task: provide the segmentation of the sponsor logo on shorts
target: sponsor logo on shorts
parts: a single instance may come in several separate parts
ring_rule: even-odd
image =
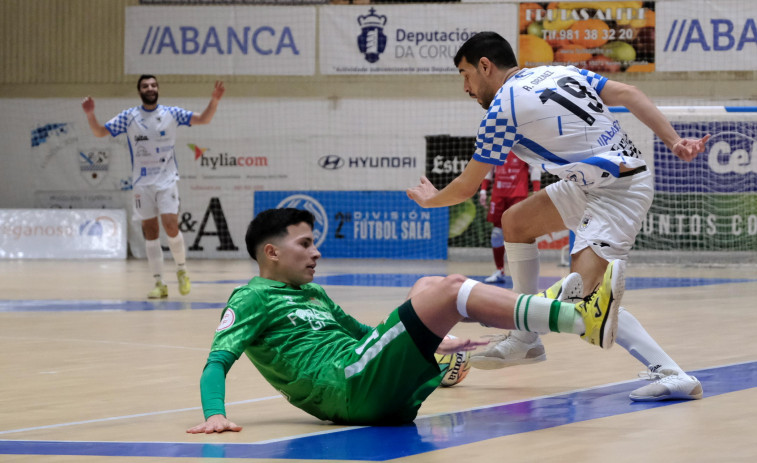
[[[583,216],[583,217],[578,228],[580,230],[584,230],[587,228],[593,217],[591,215],[587,214]]]

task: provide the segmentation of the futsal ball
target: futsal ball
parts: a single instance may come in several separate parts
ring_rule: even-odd
[[[470,367],[469,360],[470,356],[468,351],[463,351],[451,354],[434,354],[437,362],[440,368],[444,373],[441,383],[441,387],[450,387],[459,383],[465,378],[469,371]]]

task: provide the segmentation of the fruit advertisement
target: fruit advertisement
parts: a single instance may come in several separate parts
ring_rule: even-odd
[[[520,4],[519,25],[519,64],[523,67],[533,67],[550,64],[561,65],[571,65],[601,73],[626,72],[653,72],[655,68],[655,3],[647,1],[586,1],[582,2],[529,2]]]

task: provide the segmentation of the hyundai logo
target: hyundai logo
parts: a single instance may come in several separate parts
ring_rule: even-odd
[[[339,169],[345,165],[344,159],[339,156],[335,155],[327,155],[322,157],[318,161],[318,165],[324,169],[335,170]]]

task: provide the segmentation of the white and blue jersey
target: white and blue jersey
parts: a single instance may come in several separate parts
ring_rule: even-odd
[[[193,112],[181,108],[158,105],[154,110],[150,111],[141,106],[133,107],[123,111],[107,122],[105,126],[113,137],[126,132],[132,163],[132,181],[134,187],[149,186],[154,186],[160,189],[168,188],[179,179],[178,167],[175,152],[176,128],[181,125],[189,126]]]
[[[599,96],[608,78],[571,66],[542,66],[522,70],[507,80],[497,93],[480,125],[473,160],[500,166],[511,151],[527,163],[542,170],[582,185],[597,185],[619,176],[619,164],[633,169],[645,165],[640,154]]]

